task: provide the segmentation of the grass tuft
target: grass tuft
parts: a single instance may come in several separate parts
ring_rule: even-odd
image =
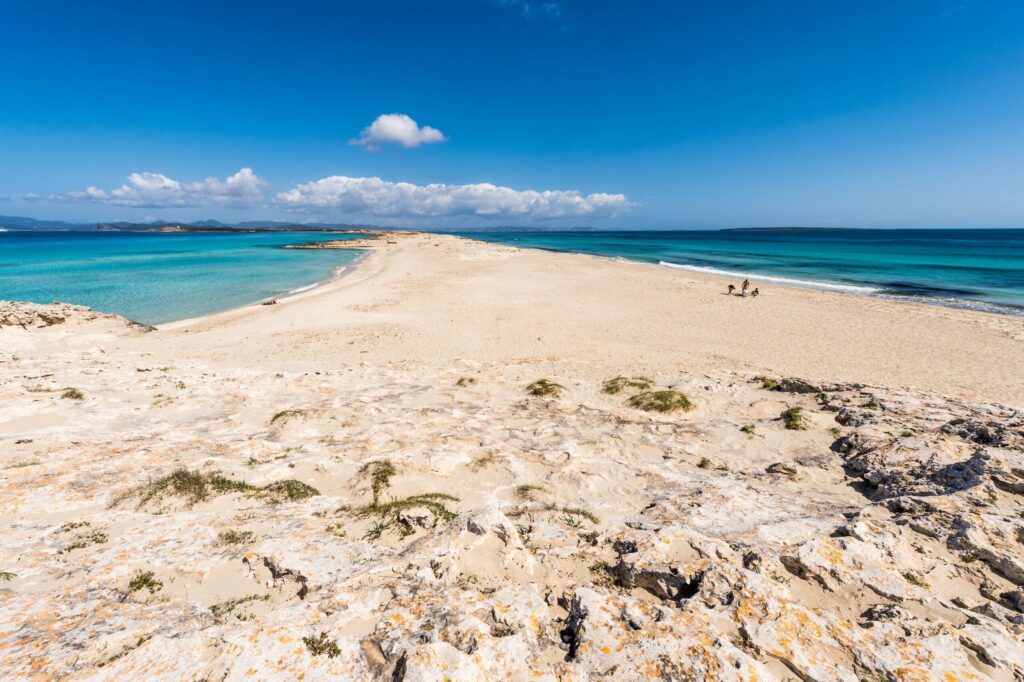
[[[319,495],[319,491],[311,486],[295,479],[289,479],[278,481],[270,484],[261,489],[258,495],[274,503],[278,503],[296,501]]]
[[[341,652],[335,641],[329,638],[325,632],[321,632],[315,637],[303,637],[302,641],[313,656],[327,655],[330,659],[339,656]]]
[[[526,391],[531,395],[539,397],[556,397],[560,396],[564,389],[562,385],[543,378],[535,381],[526,387]]]
[[[520,485],[515,488],[515,496],[522,501],[536,501],[538,493],[546,491],[542,486],[530,484],[523,484],[525,485]]]
[[[211,606],[210,610],[213,616],[218,620],[222,620],[224,616],[231,612],[239,606],[248,603],[259,601],[266,601],[270,599],[269,595],[263,595],[254,594],[232,599]]]
[[[7,582],[13,580],[17,575],[13,573],[8,571],[0,571],[0,581]]]
[[[667,413],[678,410],[689,411],[694,406],[686,395],[674,390],[661,390],[659,391],[648,391],[632,396],[627,402],[628,406],[647,411],[653,411]]]
[[[363,539],[372,540],[378,540],[388,529],[395,529],[401,537],[405,537],[416,531],[403,521],[400,516],[401,511],[418,507],[423,507],[429,510],[436,519],[441,519],[448,521],[455,518],[456,514],[445,506],[444,502],[460,502],[459,498],[445,493],[425,493],[391,501],[381,504],[376,503],[360,508],[355,511],[356,516],[360,518],[375,518],[376,522],[366,534]]]
[[[456,386],[461,387],[465,387],[476,383],[477,379],[473,377],[460,377],[455,383]]]
[[[611,394],[618,394],[626,390],[632,390],[645,391],[650,389],[653,385],[653,381],[645,377],[633,377],[617,376],[604,382],[602,389],[604,393]]]
[[[63,399],[76,400],[80,401],[84,399],[84,395],[79,389],[72,387],[68,387],[63,390],[61,397]]]
[[[364,464],[360,469],[358,473],[359,477],[369,479],[371,486],[373,501],[373,507],[379,503],[381,494],[383,491],[390,487],[390,480],[398,472],[390,460],[381,460]]]
[[[156,593],[162,589],[163,585],[162,581],[156,580],[154,572],[150,571],[145,571],[138,570],[135,575],[129,583],[129,591],[133,593],[146,589],[152,594]]]
[[[304,414],[304,410],[294,409],[290,409],[288,410],[284,410],[277,413],[272,417],[269,423],[272,426],[279,421],[284,422],[292,418],[301,416]]]
[[[218,535],[217,542],[218,545],[230,545],[245,544],[251,542],[255,535],[249,530],[239,531],[231,529],[222,532]]]
[[[803,408],[799,406],[795,406],[789,408],[782,412],[780,416],[784,423],[786,429],[795,430],[802,430],[806,429],[805,418],[803,414]]]
[[[752,438],[756,433],[754,425],[746,425],[741,427],[740,431],[746,434]]]
[[[764,376],[755,377],[755,381],[760,381],[762,388],[766,390],[775,390],[780,386],[779,381],[773,378]]]

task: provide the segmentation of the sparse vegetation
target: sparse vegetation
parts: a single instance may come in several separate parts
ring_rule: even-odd
[[[700,461],[697,463],[697,467],[703,469],[710,469],[714,468],[713,463],[710,459],[706,457],[702,457]]]
[[[83,548],[95,544],[105,544],[108,540],[107,534],[101,530],[96,530],[80,534],[75,537],[70,544],[63,548],[62,553],[66,553],[74,550]]]
[[[908,438],[913,436],[912,432],[908,430],[905,430],[900,433],[900,437],[903,438]]]
[[[138,648],[152,637],[150,635],[146,635],[139,638],[134,644],[126,646],[118,653],[99,663],[98,667],[103,667],[120,659]]]
[[[910,572],[905,572],[903,576],[907,582],[918,587],[925,589],[930,589],[931,585],[925,581],[921,579],[914,574]]]
[[[632,396],[627,402],[629,406],[646,411],[653,411],[667,413],[678,410],[689,411],[694,406],[686,395],[677,391],[665,389],[667,390],[649,391]]]
[[[285,423],[290,419],[304,415],[304,411],[299,409],[290,409],[288,410],[284,410],[277,413],[272,417],[269,423],[272,426],[279,422]]]
[[[834,437],[838,438],[842,436],[842,430],[839,426],[834,426],[829,429],[830,434]]]
[[[862,406],[868,409],[876,409],[874,410],[880,409],[881,406],[873,397],[866,402]]]
[[[84,395],[79,389],[72,387],[66,387],[63,391],[60,397],[63,399],[76,400],[80,401],[84,399]]]
[[[377,506],[380,500],[381,493],[385,490],[390,487],[390,480],[398,472],[389,459],[365,463],[360,469],[358,473],[359,478],[369,479],[371,487],[373,502],[373,506]]]
[[[376,503],[356,510],[357,518],[375,518],[376,522],[366,534],[363,539],[372,540],[378,540],[388,529],[395,529],[401,537],[405,537],[415,532],[413,528],[401,518],[401,512],[418,507],[422,507],[430,511],[435,518],[447,521],[455,518],[456,514],[445,506],[445,502],[460,502],[459,498],[448,494],[435,492],[416,495],[401,499],[394,500],[381,504]]]
[[[319,495],[319,491],[311,486],[295,479],[288,479],[269,484],[261,489],[257,495],[274,503],[290,502],[296,501]]]
[[[8,571],[0,571],[0,581],[7,582],[13,580],[17,575],[13,573]]]
[[[795,430],[804,430],[806,427],[805,418],[803,414],[803,408],[799,406],[794,406],[783,411],[780,416],[784,423],[786,429]]]
[[[231,529],[222,532],[218,535],[217,542],[218,545],[235,545],[248,543],[252,541],[255,535],[249,530],[240,531]]]
[[[563,507],[561,511],[563,512],[563,523],[578,528],[582,528],[579,519],[584,519],[595,525],[600,524],[600,519],[590,511],[584,508],[574,507]]]
[[[752,438],[756,433],[754,425],[746,425],[740,428],[741,432],[746,434]]]
[[[330,639],[325,632],[321,632],[315,637],[303,637],[302,640],[312,655],[315,656],[325,655],[331,658],[337,657],[341,653],[340,649],[334,640]]]
[[[240,597],[216,604],[210,607],[211,614],[218,620],[223,620],[224,616],[234,611],[237,607],[247,603],[269,600],[269,595],[263,595],[254,594]]]
[[[472,377],[460,377],[455,383],[456,386],[461,387],[465,387],[476,383],[477,382],[476,378]]]
[[[544,492],[545,489],[541,486],[532,484],[524,484],[516,487],[514,491],[516,498],[522,501],[536,501],[538,493]]]
[[[472,461],[469,466],[474,471],[479,471],[490,466],[495,463],[500,459],[499,456],[493,453],[488,453],[477,458]]]
[[[156,580],[154,572],[138,570],[135,575],[128,584],[129,592],[134,593],[144,589],[148,590],[150,594],[154,594],[162,589],[163,585],[162,581]]]
[[[140,508],[149,502],[167,495],[172,495],[184,498],[190,507],[208,498],[211,493],[220,494],[235,492],[256,492],[258,488],[246,483],[229,479],[216,472],[202,473],[181,468],[169,475],[156,480],[143,487],[139,503]]]
[[[336,523],[328,525],[325,530],[329,533],[339,538],[344,538],[348,535],[344,528],[344,524],[339,522],[340,523]]]
[[[543,378],[535,381],[526,387],[527,392],[531,395],[539,397],[556,397],[560,396],[564,389],[562,385]]]
[[[653,381],[645,377],[633,377],[617,376],[604,382],[602,389],[604,393],[611,394],[618,394],[624,391],[629,390],[645,391],[650,389],[653,385]]]
[[[773,378],[764,376],[759,376],[754,379],[760,382],[763,389],[768,390],[775,390],[780,386],[779,381]]]

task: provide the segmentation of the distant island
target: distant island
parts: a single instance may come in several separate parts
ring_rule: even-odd
[[[815,231],[857,231],[866,229],[864,228],[812,226],[777,226],[773,227],[746,227],[724,228],[720,231]]]

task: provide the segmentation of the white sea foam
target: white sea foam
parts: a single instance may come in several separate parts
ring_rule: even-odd
[[[295,294],[310,290],[318,286],[321,283],[317,282],[312,284],[301,287],[296,288],[289,291],[288,294]]]
[[[684,265],[660,260],[659,265],[706,274],[736,278],[748,279],[757,282],[767,282],[812,288],[831,290],[862,294],[871,294],[881,292],[880,288],[799,279],[771,276],[760,274],[724,270],[702,266]]]

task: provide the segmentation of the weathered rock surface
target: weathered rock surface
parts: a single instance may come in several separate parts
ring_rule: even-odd
[[[786,397],[806,411],[808,429],[790,432],[762,407],[779,396],[734,375],[657,377],[695,398],[692,412],[661,415],[629,409],[624,397],[600,393],[600,382],[558,377],[569,389],[557,400],[530,399],[522,388],[535,377],[532,368],[477,365],[449,368],[355,366],[339,372],[281,374],[156,365],[147,356],[79,349],[30,358],[0,346],[0,675],[3,679],[558,680],[936,680],[1024,680],[1024,461],[1019,410],[858,385],[817,385]],[[3,316],[34,335],[56,334],[57,317],[94,319],[78,309],[0,308]],[[834,415],[868,415],[845,421],[837,437]],[[60,397],[68,385],[81,389],[77,399]]]

